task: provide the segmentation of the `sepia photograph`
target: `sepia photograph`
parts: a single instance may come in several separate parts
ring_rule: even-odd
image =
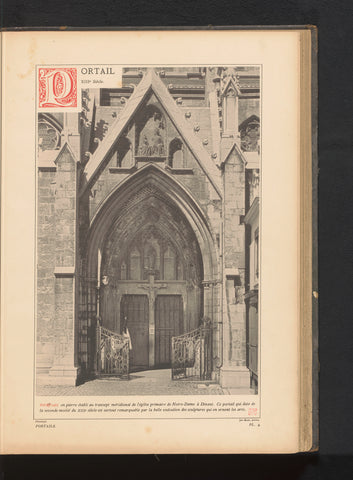
[[[147,453],[292,453],[317,449],[317,286],[315,274],[315,171],[315,68],[315,26],[284,29],[116,31],[36,31],[4,33],[3,105],[2,224],[2,288],[1,357],[3,383],[1,409],[3,452],[16,453],[122,454]]]
[[[259,323],[258,312],[260,277],[261,65],[186,66],[110,66],[38,68],[38,73],[36,219],[36,395],[246,395],[259,393]],[[121,83],[111,88],[99,88],[99,78],[114,74],[120,68]],[[76,80],[77,69],[81,77],[81,86]]]

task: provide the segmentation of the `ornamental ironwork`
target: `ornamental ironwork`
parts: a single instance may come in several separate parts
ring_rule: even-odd
[[[118,334],[98,325],[97,328],[97,375],[129,376],[129,340],[127,337]]]
[[[172,337],[172,380],[184,379],[197,380],[210,380],[212,367],[212,326],[208,323],[192,331],[178,336]]]

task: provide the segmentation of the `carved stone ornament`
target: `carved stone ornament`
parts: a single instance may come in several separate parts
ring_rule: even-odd
[[[154,111],[156,112],[151,111],[151,112],[147,114],[146,121],[144,126],[140,133],[139,143],[138,148],[138,156],[145,156],[149,157],[154,156],[165,156],[165,125],[163,117],[160,112]]]
[[[241,146],[242,150],[249,152],[254,152],[258,151],[259,146],[260,134],[260,124],[259,122],[255,117],[248,122],[243,125],[240,130]]]
[[[224,70],[223,71],[221,76],[222,80],[222,87],[224,88],[226,85],[229,79],[231,78],[237,87],[239,87],[239,75],[234,67],[226,67],[222,69]]]
[[[194,125],[194,130],[195,132],[199,132],[200,130],[200,126],[197,124]]]

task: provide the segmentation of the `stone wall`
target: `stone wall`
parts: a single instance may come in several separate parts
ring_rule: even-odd
[[[54,364],[50,372],[53,377],[67,377],[66,381],[61,379],[61,383],[76,384],[76,373],[75,366],[77,362],[76,357],[77,353],[76,328],[75,320],[77,309],[77,297],[75,281],[77,229],[76,213],[77,209],[77,163],[71,150],[66,143],[56,160],[57,166],[55,214],[55,268],[54,272],[55,278],[55,349]]]
[[[55,294],[54,289],[55,285],[54,274],[55,258],[53,254],[55,250],[55,229],[54,212],[56,177],[55,169],[40,169],[38,173],[38,193],[37,226],[37,342],[37,361],[38,371],[43,373],[48,372],[53,361],[54,349],[54,326],[55,304]]]
[[[75,321],[77,305],[77,297],[75,289],[76,237],[77,165],[72,151],[66,143],[59,153],[56,162],[56,168],[40,169],[38,175],[38,249],[37,314],[37,350],[38,382],[53,383],[75,384],[76,380],[75,353]],[[43,374],[50,376],[43,381]]]

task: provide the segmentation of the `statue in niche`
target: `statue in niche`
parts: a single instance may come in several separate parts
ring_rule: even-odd
[[[152,247],[150,247],[147,252],[147,254],[145,258],[145,269],[150,270],[154,270],[156,266],[156,252],[154,248]]]
[[[145,134],[143,138],[143,142],[142,144],[139,148],[139,155],[142,156],[149,156],[149,143]]]
[[[155,111],[147,117],[147,120],[141,131],[140,136],[140,142],[138,150],[138,154],[141,156],[145,156],[149,157],[154,156],[165,156],[165,150],[163,138],[162,134],[165,127],[163,121],[161,114]]]
[[[164,155],[164,147],[162,137],[161,137],[159,128],[155,128],[154,133],[152,137],[152,155],[157,155],[159,156]]]

